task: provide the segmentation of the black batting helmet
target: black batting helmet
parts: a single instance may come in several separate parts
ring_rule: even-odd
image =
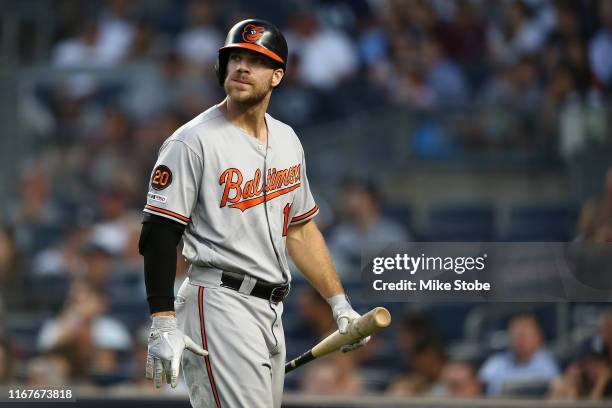
[[[286,69],[286,65],[288,54],[288,49],[286,41],[283,35],[277,27],[271,23],[264,20],[254,19],[248,19],[235,24],[228,33],[224,46],[219,49],[217,62],[215,68],[219,83],[223,86],[226,74],[229,51],[233,48],[241,48],[250,50],[262,54],[275,62],[279,68]]]

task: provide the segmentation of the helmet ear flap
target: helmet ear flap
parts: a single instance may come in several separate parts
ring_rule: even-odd
[[[217,61],[215,65],[215,69],[216,75],[220,85],[223,87],[225,80],[227,68],[228,56],[226,50],[219,50]]]

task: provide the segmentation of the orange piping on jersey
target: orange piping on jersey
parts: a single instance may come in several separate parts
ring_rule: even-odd
[[[154,212],[157,212],[172,216],[180,220],[185,222],[189,222],[191,220],[190,219],[181,215],[168,210],[163,209],[146,204],[144,208]]]
[[[299,183],[280,190],[275,191],[271,193],[251,199],[245,200],[235,204],[232,204],[228,207],[233,208],[237,208],[244,212],[247,209],[260,204],[271,200],[277,197],[288,193],[300,187]]]
[[[312,215],[319,209],[318,205],[315,205],[315,207],[306,213],[299,216],[294,217],[291,219],[291,223],[303,220],[303,219],[307,218]]]

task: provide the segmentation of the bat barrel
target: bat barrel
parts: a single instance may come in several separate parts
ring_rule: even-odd
[[[389,311],[385,308],[381,307],[378,307],[374,309],[374,320],[377,327],[384,328],[389,326],[391,322],[391,316]]]

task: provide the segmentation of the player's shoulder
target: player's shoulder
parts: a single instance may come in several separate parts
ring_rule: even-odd
[[[283,137],[289,138],[292,142],[296,144],[300,150],[303,149],[299,138],[297,134],[291,126],[275,118],[271,114],[266,113],[266,120],[269,127],[270,127]]]
[[[224,125],[223,114],[215,105],[195,117],[178,128],[164,143],[164,146],[174,141],[180,142],[196,152],[202,151],[203,145],[208,137],[216,133]]]
[[[192,139],[202,139],[218,130],[225,125],[225,122],[223,114],[216,104],[214,106],[201,113],[177,129],[171,137],[177,139],[177,140],[188,141]]]

